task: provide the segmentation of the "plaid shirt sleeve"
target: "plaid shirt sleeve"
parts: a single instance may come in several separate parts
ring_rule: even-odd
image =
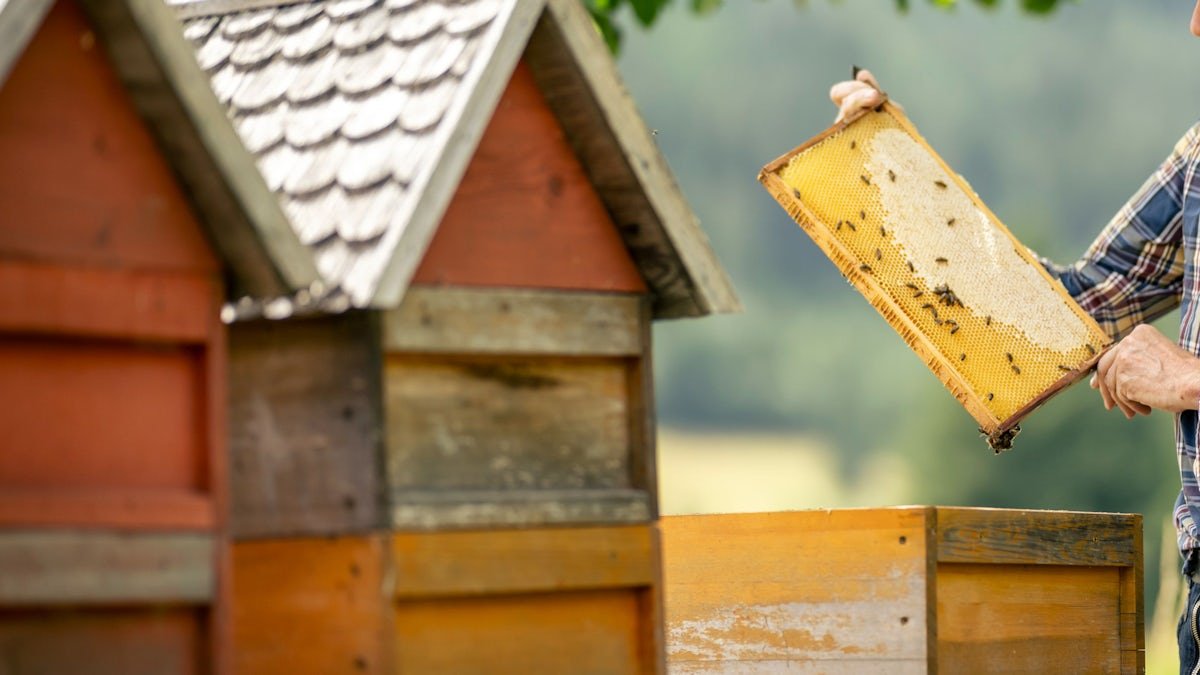
[[[1200,141],[1200,123],[1186,133],[1160,167],[1120,210],[1089,247],[1082,258],[1070,266],[1058,266],[1049,261],[1042,261],[1052,276],[1056,276],[1085,311],[1089,313],[1108,334],[1116,340],[1131,331],[1137,324],[1151,321],[1179,305],[1185,264],[1182,243],[1181,212],[1188,167]]]

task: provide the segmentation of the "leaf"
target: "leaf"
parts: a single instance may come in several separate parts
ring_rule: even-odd
[[[723,0],[691,0],[692,11],[698,15],[703,16],[715,11],[721,7],[723,3]]]
[[[642,26],[649,27],[653,24],[662,8],[663,8],[668,0],[628,0],[633,7],[635,15]]]

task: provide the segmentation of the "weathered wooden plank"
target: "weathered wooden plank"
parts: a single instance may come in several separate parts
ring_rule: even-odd
[[[401,602],[395,608],[395,653],[398,673],[562,673],[607,675],[658,672],[653,665],[639,661],[639,630],[638,591],[616,590]]]
[[[732,673],[763,661],[799,667],[813,660],[836,659],[867,664],[881,660],[918,661],[926,660],[926,584],[926,525],[931,510],[915,508],[668,517],[661,520],[668,663],[727,665]]]
[[[625,88],[612,59],[586,11],[572,0],[550,0],[525,54],[539,86],[587,170],[591,181],[624,236],[626,245],[655,295],[655,317],[679,317],[741,309],[728,277],[716,259],[707,238],[683,196],[665,160]]]
[[[140,603],[210,603],[214,594],[214,566],[216,555],[212,535],[197,533],[117,533],[94,531],[10,531],[0,533],[0,605],[13,606],[78,605]]]
[[[392,673],[389,663],[390,654],[385,646],[391,637],[386,559],[388,546],[381,536],[282,539],[237,542],[233,547],[233,635],[235,672],[250,675],[306,673]]]
[[[128,530],[141,529],[164,530],[212,530],[217,524],[214,501],[210,494],[188,490],[134,489],[123,487],[95,489],[78,489],[71,487],[0,488],[0,526],[13,527],[78,526],[86,523],[90,527]]]
[[[639,293],[646,287],[618,232],[535,82],[528,66],[521,62],[513,72],[461,182],[413,279],[417,283],[574,289]]]
[[[956,508],[939,507],[937,511],[937,561],[942,562],[965,563],[976,562],[1022,564],[1134,566],[1141,558],[1140,542],[1141,518],[1130,514],[1109,514],[1056,511],[1023,511],[1002,509]]]
[[[6,260],[0,263],[0,331],[12,333],[33,333],[196,343],[212,338],[212,317],[217,316],[222,298],[218,276],[152,271],[119,270]]]
[[[637,489],[594,489],[560,490],[521,489],[517,490],[448,490],[435,492],[406,490],[393,493],[391,504],[391,523],[393,528],[418,530],[477,527],[491,525],[509,525],[514,526],[643,523],[654,520],[655,505],[650,491]]]
[[[339,534],[368,531],[382,524],[381,376],[378,324],[369,313],[351,313],[338,316],[281,322],[234,323],[230,330],[230,403],[232,530],[238,538],[300,534]]]
[[[473,491],[626,490],[631,487],[628,359],[601,359],[400,357],[393,355],[387,358],[388,482],[394,503],[405,503],[407,492]]]
[[[1121,652],[1118,633],[1119,570],[1107,567],[958,564],[938,564],[938,662],[941,672],[996,673],[1119,672]]]
[[[164,345],[125,344],[109,341],[57,341],[0,337],[0,429],[4,429],[6,448],[26,448],[24,452],[0,452],[0,488],[74,490],[115,489],[203,492],[207,489],[207,447],[204,433],[206,401],[203,352],[197,349]]]
[[[639,340],[641,347],[641,358],[631,364],[629,380],[629,427],[630,443],[629,458],[631,470],[631,486],[647,491],[652,520],[659,517],[658,498],[657,455],[657,424],[654,387],[652,315],[651,305],[647,298],[640,304],[639,313],[641,318]]]
[[[639,309],[641,296],[633,294],[555,292],[532,290],[445,288],[414,286],[408,290],[400,307],[384,314],[384,350],[389,351],[473,354],[530,354],[616,356],[637,356],[642,351]]]
[[[1134,566],[1120,568],[1119,634],[1121,653],[1121,673],[1126,674],[1144,673],[1145,669],[1144,569],[1142,516],[1137,515],[1136,533],[1134,547],[1138,551]]]
[[[124,609],[86,610],[6,610],[0,613],[0,671],[8,675],[44,674],[65,675],[84,673],[91,675],[199,675],[212,672],[205,643],[204,612],[196,609],[156,607],[150,610]]]
[[[394,593],[398,599],[478,595],[494,595],[651,586],[656,581],[658,565],[655,525],[639,526],[517,529],[464,532],[402,533],[391,536],[395,565]]]

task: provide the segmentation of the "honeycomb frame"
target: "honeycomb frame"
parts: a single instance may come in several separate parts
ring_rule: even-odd
[[[858,291],[869,301],[976,421],[995,449],[1008,447],[1020,421],[1060,391],[1085,376],[1111,344],[1111,340],[978,197],[969,185],[933,150],[897,106],[889,104],[838,123],[763,167],[758,180]],[[863,167],[876,160],[865,145],[874,143],[882,129],[896,129],[908,137],[929,157],[922,160],[939,172],[930,190],[970,200],[974,226],[991,227],[997,240],[1007,240],[1017,257],[992,251],[990,260],[971,260],[970,255],[950,261],[937,252],[910,250],[914,240],[899,241],[899,232],[889,232],[890,212],[883,208],[883,191],[906,187],[876,185],[878,177]],[[1050,349],[1028,337],[1038,328],[982,316],[951,294],[946,305],[948,284],[930,284],[929,266],[962,265],[969,275],[972,263],[995,268],[997,257],[1031,267],[1016,274],[1033,285],[1034,299],[1079,325],[1073,337],[1087,336],[1063,350]],[[849,206],[827,193],[857,196],[859,208]],[[943,222],[904,227],[954,227],[955,217]],[[890,184],[909,179],[887,169]],[[924,268],[915,268],[912,260],[921,260]]]

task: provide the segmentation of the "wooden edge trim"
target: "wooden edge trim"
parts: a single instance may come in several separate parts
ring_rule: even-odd
[[[96,531],[51,531],[25,530],[0,532],[0,606],[17,607],[56,605],[118,605],[152,603],[210,604],[215,596],[215,563],[217,559],[213,535],[203,533],[123,533]]]
[[[654,518],[653,498],[647,491],[627,489],[581,490],[467,491],[454,491],[442,493],[423,493],[400,489],[392,492],[391,525],[396,530],[423,530],[488,526],[527,526],[647,523]]]
[[[54,3],[53,0],[11,0],[0,5],[0,88],[4,84],[13,67],[35,34]]]
[[[418,196],[405,228],[391,228],[379,245],[387,253],[377,281],[369,290],[369,297],[354,297],[355,304],[386,310],[398,306],[453,197],[518,61],[544,5],[544,0],[506,0],[507,7],[501,10],[493,21],[494,25],[483,37],[475,58],[483,61],[483,67],[469,71],[459,85],[461,91],[447,110],[433,143],[440,151],[432,160],[434,169],[423,178],[419,177],[408,189]]]
[[[547,16],[553,19],[560,33],[578,72],[590,92],[612,135],[625,157],[631,172],[689,278],[694,306],[693,310],[657,316],[661,318],[742,312],[743,307],[728,275],[717,259],[708,238],[679,187],[675,177],[622,81],[613,59],[595,27],[592,18],[577,0],[546,0]]]
[[[1099,349],[1095,356],[1087,361],[1079,368],[1067,374],[1054,383],[1035,399],[1019,409],[998,425],[995,435],[1013,428],[1029,415],[1061,391],[1086,376],[1096,365],[1105,352],[1112,348],[1113,342]]]
[[[856,259],[837,239],[828,233],[828,226],[818,218],[799,200],[794,197],[791,190],[776,173],[764,170],[758,177],[770,194],[805,231],[841,272],[888,322],[892,327],[979,424],[985,433],[993,433],[998,427],[999,421],[975,394],[963,379],[912,320],[893,300],[872,274],[859,269]]]
[[[1133,567],[1141,564],[1140,515],[1128,514],[937,507],[936,559],[942,563],[970,563]]]
[[[415,286],[409,289],[399,307],[383,314],[383,347],[388,352],[576,355],[597,356],[637,356],[642,348],[639,321],[642,296],[638,294],[592,293],[507,289],[475,289]]]
[[[150,490],[80,490],[76,491],[60,490],[50,493],[40,489],[0,489],[0,528],[74,528],[83,527],[134,530],[208,531],[214,528],[217,520],[213,498],[203,493]]]
[[[394,597],[399,600],[454,596],[528,593],[573,590],[650,587],[656,583],[659,564],[653,523],[635,526],[493,530],[462,532],[402,533],[391,536],[395,572]]]
[[[628,460],[631,471],[632,486],[646,491],[651,520],[660,516],[657,469],[657,416],[653,372],[652,308],[649,298],[643,296],[639,305],[639,333],[641,358],[628,361],[629,380],[628,385],[630,447]]]
[[[222,179],[224,194],[220,197],[236,203],[237,215],[233,222],[206,222],[206,227],[215,240],[223,257],[249,292],[260,295],[280,294],[307,287],[321,279],[311,252],[299,241],[277,199],[268,189],[251,155],[246,149],[212,91],[208,78],[196,62],[193,49],[183,36],[182,28],[173,10],[160,0],[84,0],[94,21],[110,24],[107,30],[113,31],[120,5],[124,7],[146,50],[152,55],[168,88],[186,117],[182,133],[192,134]],[[189,182],[197,182],[189,177],[198,167],[177,167],[177,172]],[[167,132],[162,119],[154,119],[151,125],[159,136]],[[146,85],[144,74],[139,71],[134,77],[133,89]],[[151,116],[165,117],[170,111],[154,109]]]
[[[296,0],[166,0],[166,3],[180,19],[185,19],[247,11],[257,9],[293,4]]]
[[[926,638],[925,642],[927,673],[934,674],[939,672],[937,665],[938,655],[939,634],[937,592],[937,570],[938,560],[936,555],[938,530],[938,507],[929,506],[924,508],[924,540],[923,545],[925,553],[925,614]]]

